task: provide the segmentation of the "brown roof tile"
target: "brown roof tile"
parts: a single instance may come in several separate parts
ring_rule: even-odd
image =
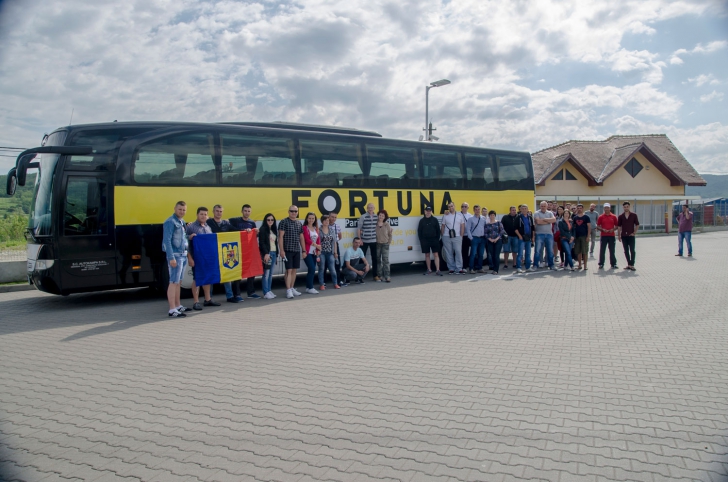
[[[536,152],[532,154],[535,178],[537,183],[546,178],[558,167],[569,154],[597,182],[601,182],[629,160],[637,151],[641,151],[649,159],[663,165],[657,166],[667,177],[674,178],[673,181],[689,185],[705,185],[706,181],[700,176],[665,134],[653,134],[651,135],[630,135],[626,136],[616,135],[602,141],[585,141],[573,140]]]

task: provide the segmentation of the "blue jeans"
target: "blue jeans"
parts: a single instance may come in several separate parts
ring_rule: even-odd
[[[691,231],[685,232],[678,232],[678,242],[679,252],[678,250],[679,255],[683,255],[683,240],[687,241],[688,254],[692,254]]]
[[[231,299],[231,298],[240,296],[239,281],[235,280],[237,281],[231,282],[227,282],[223,283],[223,287],[224,287],[227,299]]]
[[[522,266],[523,256],[525,251],[525,269],[530,269],[531,265],[531,249],[532,245],[530,240],[517,239],[518,243],[517,266],[516,264],[517,269],[521,269],[523,265]]]
[[[314,282],[316,271],[316,254],[307,254],[306,259],[305,257],[304,261],[307,267],[306,284],[306,289],[314,289]]]
[[[325,285],[324,279],[325,271],[327,267],[331,276],[333,284],[337,285],[338,283],[335,264],[335,260],[333,252],[322,252],[320,256],[319,269],[318,273],[319,285]]]
[[[554,268],[554,238],[553,234],[540,233],[536,233],[535,250],[535,256],[534,263],[537,268],[541,260],[541,251],[544,244],[546,249],[547,263],[549,268]]]
[[[573,262],[571,245],[568,240],[562,238],[561,241],[562,252],[566,253],[565,254],[565,265],[567,265],[571,268],[573,268]]]
[[[276,264],[277,252],[273,251],[269,253],[271,261],[270,265],[263,264],[264,270],[262,278],[262,285],[263,293],[265,294],[271,291],[273,271]]]
[[[475,235],[471,241],[469,263],[469,270],[477,270],[482,269],[483,265],[483,257],[485,245],[485,237],[477,237]]]

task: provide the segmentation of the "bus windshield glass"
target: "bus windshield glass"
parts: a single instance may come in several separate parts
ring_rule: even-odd
[[[57,154],[41,154],[34,160],[39,162],[40,166],[36,178],[29,222],[29,230],[34,237],[47,236],[51,236],[52,226],[52,222],[51,218],[53,185],[55,176],[55,172],[60,156]],[[48,146],[60,146],[64,144],[67,135],[67,131],[56,131],[49,136],[43,145]]]
[[[57,154],[43,154],[39,156],[40,158],[40,168],[36,177],[33,200],[31,207],[31,212],[29,220],[29,228],[34,237],[48,236],[51,235],[51,229],[52,225],[51,218],[53,183],[55,175],[55,169],[60,156]]]

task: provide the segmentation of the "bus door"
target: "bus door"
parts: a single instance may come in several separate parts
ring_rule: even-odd
[[[63,174],[61,200],[61,221],[58,251],[61,262],[61,288],[63,292],[88,291],[88,287],[116,286],[116,250],[113,226],[113,210],[111,192],[112,181],[111,174],[107,172],[67,172]]]

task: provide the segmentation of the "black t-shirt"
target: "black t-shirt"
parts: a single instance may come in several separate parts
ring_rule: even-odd
[[[590,217],[585,214],[580,216],[578,215],[574,215],[572,220],[573,222],[575,237],[580,237],[588,235],[588,227],[591,221]]]
[[[509,214],[502,217],[501,222],[505,231],[508,236],[516,237],[516,230],[518,219],[518,215],[512,216]]]

